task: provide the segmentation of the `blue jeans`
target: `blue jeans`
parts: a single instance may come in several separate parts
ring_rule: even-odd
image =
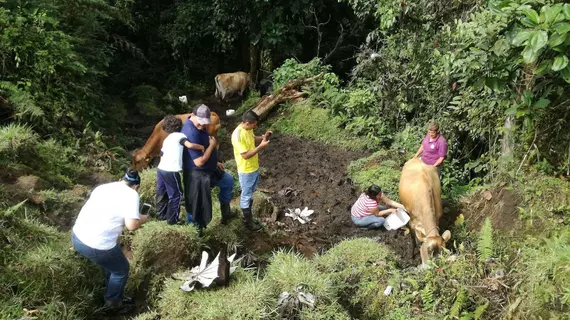
[[[259,170],[254,172],[248,173],[238,173],[241,188],[240,207],[243,208],[249,208],[250,204],[250,200],[251,200],[256,189],[256,187],[259,181],[260,176]]]
[[[234,184],[233,176],[227,172],[224,172],[214,185],[210,186],[213,187],[218,186],[220,189],[218,196],[220,203],[229,203],[232,198],[232,192]],[[186,214],[188,223],[194,222],[192,214],[190,210],[191,207],[188,204],[186,208],[187,213]]]
[[[384,217],[380,217],[373,215],[369,215],[361,218],[352,217],[352,220],[357,226],[370,229],[374,229],[383,226],[385,219]]]
[[[129,263],[118,244],[113,248],[109,250],[100,250],[92,248],[86,245],[79,240],[73,232],[72,235],[72,244],[76,251],[94,263],[100,266],[104,269],[106,277],[106,291],[104,297],[105,301],[110,302],[122,302],[124,291],[127,281],[129,272]]]

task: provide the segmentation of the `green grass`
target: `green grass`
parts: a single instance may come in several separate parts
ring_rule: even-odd
[[[537,172],[530,172],[519,179],[518,189],[522,191],[523,199],[523,203],[519,210],[522,218],[531,220],[535,219],[552,224],[555,226],[559,225],[559,219],[565,219],[570,222],[570,183],[562,180],[558,178],[544,175]]]
[[[155,203],[156,188],[157,176],[157,168],[149,168],[151,169],[146,169],[140,172],[141,183],[138,190],[140,196],[141,202],[145,202],[153,205],[152,211],[156,209],[154,205]]]
[[[279,117],[271,124],[270,128],[276,132],[293,135],[312,140],[317,141],[351,150],[364,150],[368,144],[366,137],[358,137],[351,134],[347,131],[339,128],[340,121],[330,115],[329,111],[325,109],[308,107],[306,103],[301,103],[290,106],[285,112],[284,115]]]
[[[368,157],[359,159],[350,163],[348,167],[348,175],[361,190],[366,190],[371,184],[375,184],[381,187],[383,192],[391,199],[397,201],[399,200],[399,195],[398,186],[401,174],[401,167],[405,159],[401,158],[398,154],[385,150],[381,150]]]

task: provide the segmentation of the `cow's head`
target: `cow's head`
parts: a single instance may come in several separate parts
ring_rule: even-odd
[[[138,150],[133,154],[131,166],[134,170],[141,171],[149,166],[151,160],[146,153],[141,150]]]
[[[419,240],[422,241],[422,245],[420,249],[422,264],[426,264],[429,259],[434,253],[439,253],[440,249],[445,248],[446,242],[451,238],[451,232],[447,229],[441,236],[437,235],[438,236],[429,236]]]

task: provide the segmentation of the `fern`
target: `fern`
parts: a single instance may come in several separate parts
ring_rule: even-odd
[[[451,318],[455,318],[459,316],[465,304],[466,300],[468,296],[465,289],[462,287],[458,293],[457,293],[455,301],[450,310],[449,314]]]
[[[433,309],[435,303],[434,298],[434,294],[433,289],[430,283],[427,283],[425,287],[421,291],[421,293],[420,293],[423,305],[423,309],[425,310],[429,310]]]
[[[481,318],[485,312],[489,304],[488,300],[486,303],[476,308],[476,309],[474,312],[474,319],[476,320],[481,319]]]
[[[480,231],[477,245],[477,249],[478,257],[480,261],[485,261],[493,256],[493,232],[491,220],[487,217]]]

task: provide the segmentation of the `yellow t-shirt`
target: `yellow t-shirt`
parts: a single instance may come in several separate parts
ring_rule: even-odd
[[[238,173],[249,173],[257,171],[259,168],[258,156],[257,154],[247,160],[242,157],[241,153],[246,152],[255,148],[255,136],[252,130],[247,130],[239,126],[232,133],[231,141],[233,146],[234,156],[236,161]]]

